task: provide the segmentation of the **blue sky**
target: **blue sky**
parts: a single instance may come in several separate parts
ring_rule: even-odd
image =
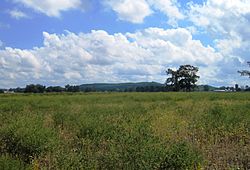
[[[103,82],[128,82],[151,81],[164,82],[166,78],[165,72],[166,68],[177,68],[182,64],[191,64],[200,67],[199,73],[201,77],[198,84],[208,84],[217,86],[238,84],[247,85],[250,80],[246,77],[240,77],[236,70],[247,69],[246,61],[249,61],[250,33],[249,29],[250,23],[250,2],[246,0],[237,0],[233,1],[223,0],[198,0],[194,1],[162,0],[48,0],[41,1],[36,0],[2,0],[0,4],[0,88],[23,86],[32,83],[39,83],[47,85],[58,85]]]

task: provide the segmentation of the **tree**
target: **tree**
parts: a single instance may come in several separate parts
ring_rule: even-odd
[[[166,83],[167,86],[170,91],[178,91],[180,90],[179,81],[178,82],[179,75],[178,71],[179,70],[175,71],[171,69],[169,69],[166,71],[167,75],[171,75],[171,77],[167,78]]]
[[[240,89],[238,84],[235,84],[235,89],[236,91],[240,91],[242,89]]]
[[[182,90],[185,91],[189,91],[193,90],[196,86],[196,82],[198,81],[199,77],[198,75],[197,77],[198,68],[190,65],[181,65],[178,70],[175,71],[171,69],[168,69],[166,73],[168,74],[166,75],[172,75],[166,80],[166,84],[168,88],[174,91],[178,91]]]
[[[46,88],[46,92],[63,92],[65,89],[63,87],[57,86],[50,86]]]
[[[248,76],[250,79],[250,71],[246,70],[241,70],[243,71],[238,71],[238,73],[239,73],[243,76]],[[249,66],[250,68],[250,61],[247,62],[247,63]]]
[[[68,84],[65,86],[65,91],[68,92],[80,92],[80,86],[72,86]]]
[[[25,93],[44,93],[46,88],[45,86],[39,84],[35,85],[33,84],[29,84],[31,85],[27,85],[24,90]]]

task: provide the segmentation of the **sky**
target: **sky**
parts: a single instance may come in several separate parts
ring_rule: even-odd
[[[168,68],[177,69],[180,65],[187,64],[199,67],[199,79],[198,84],[207,84],[215,86],[220,86],[249,85],[249,78],[238,75],[237,70],[248,69],[246,62],[250,60],[250,0],[244,0],[123,0],[0,0],[0,88],[23,87],[28,84],[58,85],[62,86],[68,84],[103,83],[139,82],[157,82],[164,83],[167,77],[166,72]]]

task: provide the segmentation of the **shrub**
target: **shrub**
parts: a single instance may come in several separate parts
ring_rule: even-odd
[[[13,120],[12,122],[1,129],[0,134],[1,152],[9,154],[15,157],[17,156],[22,160],[27,163],[31,162],[33,158],[38,157],[42,154],[48,151],[51,151],[55,145],[58,140],[57,139],[55,132],[50,129],[43,127],[43,121],[38,117],[33,118],[27,117],[22,117],[17,120]]]
[[[21,169],[21,170],[24,169],[28,170],[32,168],[31,167],[25,164],[20,160],[16,159],[13,158],[8,155],[1,155],[0,158],[0,168],[4,170],[8,170]]]
[[[199,156],[198,152],[191,148],[185,143],[176,143],[178,144],[174,144],[167,152],[164,162],[162,162],[159,169],[164,170],[162,169],[173,170],[181,170],[198,169],[198,167],[202,160],[200,154]]]

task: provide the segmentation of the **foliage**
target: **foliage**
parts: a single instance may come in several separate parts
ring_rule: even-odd
[[[167,78],[166,83],[166,85],[172,87],[173,91],[181,91],[179,90],[189,91],[193,90],[196,86],[195,82],[196,84],[197,80],[198,82],[199,76],[196,75],[198,71],[198,67],[196,67],[189,65],[181,65],[178,70],[175,71],[171,69],[168,69],[167,72],[168,75],[171,75],[171,77]]]
[[[15,118],[10,122],[3,127],[1,128],[0,135],[0,140],[2,145],[1,152],[4,152],[9,154],[13,156],[14,157],[16,156],[22,160],[26,163],[30,163],[32,159],[33,159],[42,155],[42,154],[47,152],[53,149],[53,146],[57,141],[55,132],[51,129],[50,129],[43,127],[43,123],[41,119],[38,117],[29,116],[31,117],[20,117],[16,120]]]
[[[41,93],[45,92],[46,87],[42,85],[38,84],[37,85],[31,84],[29,85],[27,85],[24,91],[26,93]]]
[[[161,164],[159,169],[166,170],[189,170],[198,169],[198,168],[202,161],[202,159],[198,152],[193,149],[185,143],[181,142],[182,143],[177,143],[170,147],[170,148],[167,152],[165,160]]]
[[[22,160],[14,159],[10,156],[8,155],[1,155],[0,158],[0,168],[4,170],[11,170],[22,169],[26,169],[30,170],[32,169],[30,165],[26,165],[23,161],[22,163]]]
[[[50,86],[46,88],[46,92],[62,92],[66,90],[62,87],[58,86]]]
[[[68,84],[68,85],[65,86],[65,91],[68,92],[80,92],[80,86],[76,86],[72,85],[74,86]]]

